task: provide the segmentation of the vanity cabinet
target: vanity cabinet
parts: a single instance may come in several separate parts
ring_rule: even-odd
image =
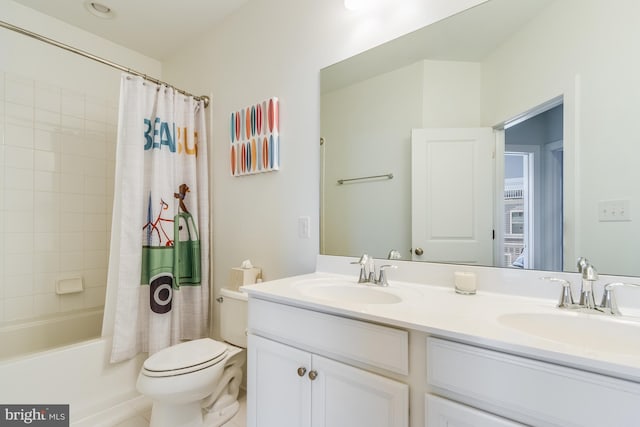
[[[463,423],[443,424],[442,418],[469,420],[476,416],[485,421],[471,424],[480,426],[516,426],[510,420],[534,426],[581,427],[623,426],[637,425],[640,405],[640,384],[634,382],[560,365],[437,338],[429,337],[427,341],[427,372],[428,384],[432,393],[460,403],[442,406],[439,400],[427,394],[426,413],[429,427],[468,425]],[[429,414],[431,410],[445,414],[439,418],[436,414]],[[500,417],[489,416],[481,411],[498,415]],[[472,418],[457,417],[462,414],[467,414]]]
[[[250,392],[248,399],[248,427],[351,427],[356,426],[379,427],[407,427],[408,385],[314,354],[250,334],[248,345],[248,388]]]
[[[408,372],[408,336],[406,331],[262,300],[249,298],[249,330],[247,372],[247,427],[254,427],[408,427],[409,411],[409,387],[405,384],[355,366],[369,366],[373,368]],[[385,345],[394,345],[394,351],[384,352]]]

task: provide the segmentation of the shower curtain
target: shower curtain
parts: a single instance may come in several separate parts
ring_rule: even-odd
[[[208,275],[208,228],[209,220],[207,160],[204,103],[185,96],[169,87],[156,85],[136,76],[122,74],[121,81],[113,217],[108,278],[108,287],[117,286],[113,343],[111,363],[131,358],[142,351],[152,353],[186,339],[196,339],[207,335],[209,290]]]

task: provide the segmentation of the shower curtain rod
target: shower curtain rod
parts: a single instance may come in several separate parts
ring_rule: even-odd
[[[204,95],[200,96],[195,96],[190,93],[175,87],[167,83],[144,74],[132,69],[123,66],[95,55],[65,44],[25,29],[0,20],[0,27],[2,27],[27,36],[85,57],[109,66],[128,73],[141,77],[146,80],[159,85],[165,85],[173,88],[177,91],[187,96],[193,96],[195,100],[200,100],[204,101],[205,108],[208,107],[210,101],[209,97]]]

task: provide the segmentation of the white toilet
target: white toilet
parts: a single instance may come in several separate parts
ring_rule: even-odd
[[[242,379],[242,368],[246,360],[247,294],[222,288],[219,300],[221,309],[221,336],[226,342],[221,342],[206,338],[181,343],[164,349],[150,356],[144,363],[137,380],[137,388],[140,393],[150,398],[153,402],[150,427],[219,427],[235,415],[239,407],[237,399]]]

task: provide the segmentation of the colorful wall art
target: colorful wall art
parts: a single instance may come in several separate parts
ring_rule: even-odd
[[[274,97],[230,114],[230,168],[232,176],[239,176],[279,170],[280,166],[279,110],[279,99]]]

